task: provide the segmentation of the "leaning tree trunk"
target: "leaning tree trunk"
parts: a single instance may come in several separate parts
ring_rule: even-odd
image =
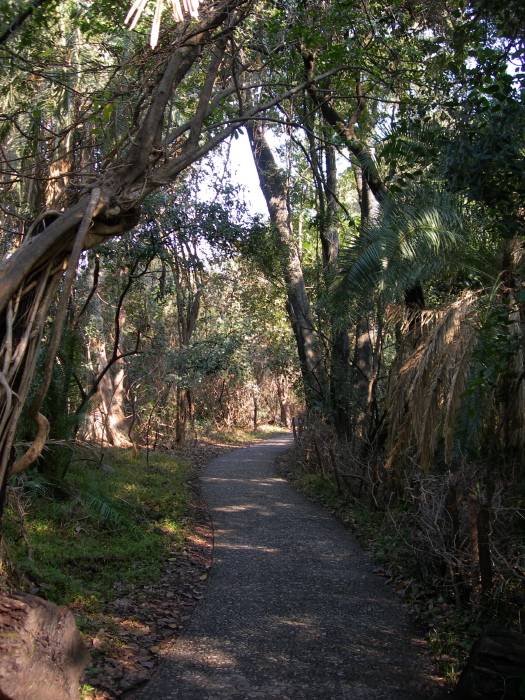
[[[284,260],[284,275],[287,293],[287,311],[295,337],[304,385],[307,404],[324,406],[326,395],[326,378],[320,346],[305,284],[299,252],[293,237],[293,227],[285,183],[266,139],[263,126],[259,123],[251,123],[247,128],[253,157],[259,178],[261,189],[265,198],[272,223],[277,231]]]

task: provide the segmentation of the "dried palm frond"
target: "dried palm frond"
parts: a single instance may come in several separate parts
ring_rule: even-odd
[[[180,0],[171,0],[173,17],[176,22],[182,22],[184,19],[184,12],[197,19],[200,0],[182,0],[182,7]],[[124,21],[125,25],[129,23],[129,29],[133,30],[137,25],[149,1],[150,0],[135,0],[130,9]],[[158,42],[162,12],[164,8],[164,0],[156,0],[155,8],[150,37],[150,44],[152,48],[155,48]]]
[[[436,312],[425,312],[422,326],[424,330],[422,342],[405,359],[401,350],[387,396],[390,418],[390,447],[389,468],[412,444],[416,447],[419,462],[424,469],[428,470],[436,450],[441,428],[445,437],[445,458],[449,460],[452,452],[455,417],[469,378],[472,354],[478,338],[478,330],[475,318],[478,306],[479,294],[468,291],[455,302],[444,309]]]

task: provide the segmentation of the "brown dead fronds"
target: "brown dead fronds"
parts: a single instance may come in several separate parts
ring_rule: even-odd
[[[476,322],[479,295],[469,290],[452,304],[438,311],[423,311],[418,317],[420,341],[414,349],[409,347],[415,337],[408,331],[413,319],[405,317],[404,340],[394,363],[387,396],[387,404],[390,417],[389,440],[389,456],[386,467],[394,470],[408,449],[412,447],[416,449],[416,459],[424,470],[428,470],[437,448],[439,436],[443,434],[445,441],[445,459],[449,460],[452,452],[455,418],[469,378],[472,353],[478,339],[478,326]]]

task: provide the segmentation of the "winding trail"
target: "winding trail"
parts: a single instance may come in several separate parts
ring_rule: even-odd
[[[214,524],[214,562],[206,592],[186,630],[161,665],[159,670],[136,700],[422,700],[445,697],[444,691],[431,678],[431,664],[398,600],[384,582],[372,573],[372,564],[353,537],[321,507],[306,498],[275,474],[274,459],[292,444],[289,436],[280,436],[215,459],[203,472],[203,490]]]

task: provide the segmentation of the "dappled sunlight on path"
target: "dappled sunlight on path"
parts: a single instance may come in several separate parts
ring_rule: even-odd
[[[371,563],[352,536],[323,509],[296,492],[274,473],[274,458],[291,444],[289,437],[279,437],[212,461],[203,476],[203,489],[214,523],[215,541],[213,569],[204,599],[198,607],[186,633],[178,640],[156,676],[139,696],[139,700],[263,700],[329,700],[333,699],[408,700],[443,697],[441,688],[430,678],[431,667],[419,641],[393,592],[372,573]]]

